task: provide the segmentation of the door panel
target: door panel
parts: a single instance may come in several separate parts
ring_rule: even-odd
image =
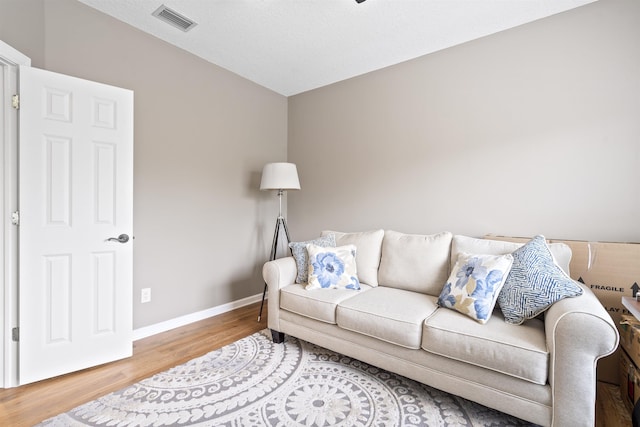
[[[127,357],[132,354],[132,239],[125,243],[107,240],[122,234],[132,235],[133,177],[133,93],[127,90],[28,67],[20,67],[20,86],[19,200],[20,208],[20,304],[19,381],[23,384]]]

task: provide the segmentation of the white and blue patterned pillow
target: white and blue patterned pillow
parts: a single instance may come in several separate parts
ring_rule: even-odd
[[[349,245],[332,248],[333,247],[323,247],[313,244],[308,244],[307,249],[309,260],[309,265],[308,269],[309,273],[307,289],[348,289],[359,290],[360,286],[357,273],[356,262],[356,245]]]
[[[578,296],[583,293],[582,288],[567,275],[556,263],[546,243],[544,236],[539,235],[512,253],[514,260],[512,267],[498,299],[499,304],[507,323],[516,324],[522,324],[525,320],[534,318],[546,310],[556,302],[564,298]]]
[[[458,256],[457,261],[437,301],[440,306],[456,310],[470,317],[483,324],[489,320],[495,306],[498,295],[504,284],[513,262],[512,254],[500,255],[475,255],[462,252]]]
[[[293,242],[289,243],[289,247],[291,248],[292,254],[296,262],[297,272],[296,283],[306,283],[308,280],[308,255],[306,246],[311,243],[323,247],[335,247],[336,243],[335,234],[329,234],[316,239],[302,242]]]

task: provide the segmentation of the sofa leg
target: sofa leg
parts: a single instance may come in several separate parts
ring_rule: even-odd
[[[285,334],[281,332],[275,330],[271,330],[272,338],[273,342],[276,343],[283,343],[284,341]]]

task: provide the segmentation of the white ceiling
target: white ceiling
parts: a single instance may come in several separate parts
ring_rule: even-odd
[[[88,5],[198,56],[285,96],[296,94],[408,60],[590,3],[595,0],[368,0],[359,4],[354,0],[78,0]],[[197,22],[197,26],[185,33],[151,15],[162,4]]]

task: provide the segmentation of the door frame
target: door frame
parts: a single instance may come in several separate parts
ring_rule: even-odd
[[[0,97],[2,104],[0,108],[0,138],[0,163],[3,167],[3,172],[0,176],[0,200],[2,208],[0,212],[0,235],[3,243],[0,247],[0,304],[3,314],[0,318],[0,389],[18,386],[18,344],[12,340],[12,329],[18,325],[18,228],[12,222],[11,213],[18,210],[18,112],[11,107],[11,97],[18,91],[18,66],[22,65],[31,66],[30,58],[0,40]]]

